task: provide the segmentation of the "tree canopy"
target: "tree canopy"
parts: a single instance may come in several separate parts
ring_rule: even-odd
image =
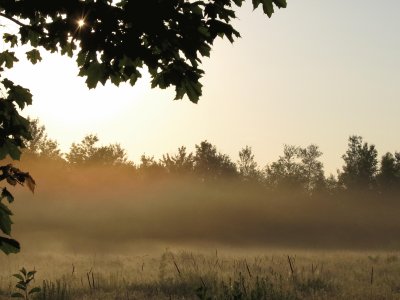
[[[0,5],[0,16],[8,19],[19,25],[19,35],[6,33],[3,37],[5,42],[12,48],[21,45],[29,44],[32,48],[26,52],[27,58],[33,63],[42,60],[38,49],[42,48],[51,52],[59,52],[75,58],[80,70],[79,75],[86,77],[86,82],[89,88],[94,88],[99,82],[104,84],[109,80],[117,86],[122,82],[130,82],[133,86],[140,75],[146,65],[151,75],[152,87],[166,88],[174,85],[176,92],[176,99],[180,99],[186,94],[192,102],[197,102],[202,93],[202,86],[199,80],[204,73],[200,66],[202,56],[209,56],[212,45],[217,37],[226,37],[232,42],[241,34],[230,25],[236,16],[233,6],[241,6],[245,0],[216,0],[200,1],[178,0],[115,1],[109,0],[67,0],[34,2],[23,0],[1,0]],[[274,7],[286,7],[286,0],[252,0],[254,9],[261,5],[265,13],[270,17],[274,11]],[[13,51],[7,50],[0,54],[0,66],[12,67],[18,59]]]

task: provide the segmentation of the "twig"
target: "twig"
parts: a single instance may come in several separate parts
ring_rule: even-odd
[[[291,272],[292,275],[294,275],[294,270],[290,256],[288,255],[287,257]]]
[[[374,269],[372,265],[370,280],[370,284],[373,285],[374,275]]]
[[[248,273],[250,277],[251,279],[252,277],[252,275],[250,271],[249,267],[247,263],[247,261],[245,258],[245,263]]]

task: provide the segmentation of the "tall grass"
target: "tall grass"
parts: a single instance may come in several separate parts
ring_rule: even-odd
[[[299,251],[294,254],[285,250],[273,252],[259,252],[259,255],[245,255],[223,252],[203,254],[198,252],[166,250],[158,255],[128,256],[98,255],[94,256],[78,255],[38,255],[6,257],[0,258],[0,264],[7,267],[0,270],[0,299],[7,299],[13,290],[13,280],[8,272],[8,268],[17,269],[22,264],[34,266],[38,271],[33,285],[41,285],[42,291],[36,298],[57,300],[66,299],[228,299],[367,299],[398,299],[400,295],[400,264],[397,253],[327,252],[305,252]],[[369,256],[379,256],[378,261],[371,261]],[[374,278],[371,282],[371,270],[372,266],[374,270]],[[290,256],[291,265],[287,262]]]

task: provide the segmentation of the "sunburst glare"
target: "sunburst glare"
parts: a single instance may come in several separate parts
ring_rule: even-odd
[[[81,19],[77,21],[77,23],[79,27],[83,27],[85,24],[85,23],[84,19]]]

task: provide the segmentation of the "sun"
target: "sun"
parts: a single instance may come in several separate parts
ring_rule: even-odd
[[[81,19],[77,21],[77,23],[79,27],[83,27],[85,24],[85,23],[84,19]]]

